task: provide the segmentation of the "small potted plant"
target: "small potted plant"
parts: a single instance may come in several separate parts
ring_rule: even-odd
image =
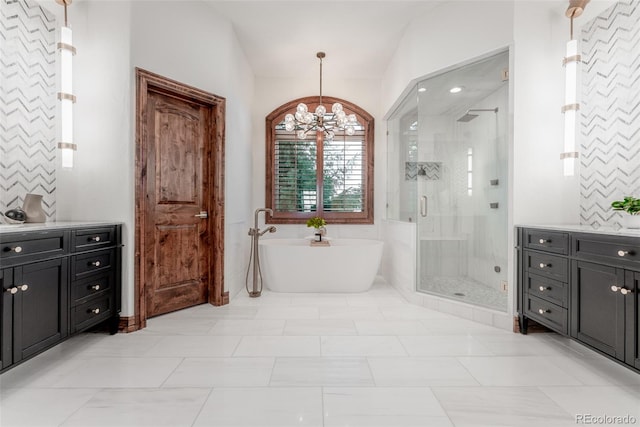
[[[623,211],[629,214],[622,217],[622,223],[623,227],[628,228],[640,228],[640,199],[629,196],[625,196],[623,200],[611,202],[611,206],[613,210]]]
[[[323,218],[319,217],[314,217],[309,219],[306,223],[307,227],[311,227],[315,228],[315,233],[313,233],[317,236],[320,236],[319,241],[323,238],[321,237],[326,235],[326,222]]]

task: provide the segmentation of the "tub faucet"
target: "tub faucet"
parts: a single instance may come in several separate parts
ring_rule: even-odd
[[[258,218],[260,212],[264,212],[273,215],[273,210],[269,208],[260,208],[255,210],[254,217],[254,227],[249,229],[249,235],[251,236],[258,235],[262,235],[268,231],[271,232],[276,232],[275,227],[270,227],[266,230],[260,234]],[[270,230],[273,229],[272,231]]]
[[[258,217],[260,212],[264,212],[273,215],[272,209],[266,208],[260,208],[255,210],[254,219],[254,227],[249,229],[248,233],[252,240],[251,245],[251,250],[245,283],[246,289],[250,297],[258,297],[261,295],[262,287],[262,278],[260,266],[258,242],[259,237],[263,236],[267,232],[272,233],[276,232],[276,226],[270,226],[261,231],[258,226]],[[252,275],[253,283],[252,289],[249,289],[249,276],[252,269]]]

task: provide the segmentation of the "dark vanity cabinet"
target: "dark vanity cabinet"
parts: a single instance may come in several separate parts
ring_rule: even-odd
[[[522,266],[521,277],[522,313],[525,320],[520,324],[526,328],[526,319],[530,318],[562,334],[567,334],[568,328],[569,272],[567,255],[569,246],[569,238],[567,233],[555,232],[546,232],[538,230],[523,230],[522,235]]]
[[[115,224],[97,227],[77,228],[16,232],[0,234],[0,281],[2,288],[0,340],[1,352],[1,368],[6,369],[57,344],[69,336],[102,323],[106,324],[113,334],[117,331],[120,296],[120,225]]]
[[[640,325],[639,321],[640,237],[571,231],[551,230],[532,228],[518,228],[518,300],[521,333],[526,333],[529,319],[589,346],[610,357],[635,369],[640,369]]]

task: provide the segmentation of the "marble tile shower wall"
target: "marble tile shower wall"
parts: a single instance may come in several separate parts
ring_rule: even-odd
[[[640,1],[635,0],[618,3],[584,26],[582,33],[582,53],[583,57],[581,115],[580,177],[581,199],[580,220],[582,224],[597,226],[619,224],[621,213],[610,210],[610,202],[626,195],[640,196],[640,102],[640,60],[638,54],[640,50]]]
[[[56,104],[56,76],[55,17],[30,0],[0,0],[0,63],[1,67],[0,88],[0,131],[0,211],[22,206],[26,193],[43,194],[43,206],[49,220],[55,218],[56,160],[55,138],[56,134],[55,120]]]

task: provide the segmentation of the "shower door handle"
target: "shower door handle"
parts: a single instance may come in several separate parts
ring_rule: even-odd
[[[420,212],[422,217],[426,217],[427,215],[427,196],[421,196],[420,205]]]

